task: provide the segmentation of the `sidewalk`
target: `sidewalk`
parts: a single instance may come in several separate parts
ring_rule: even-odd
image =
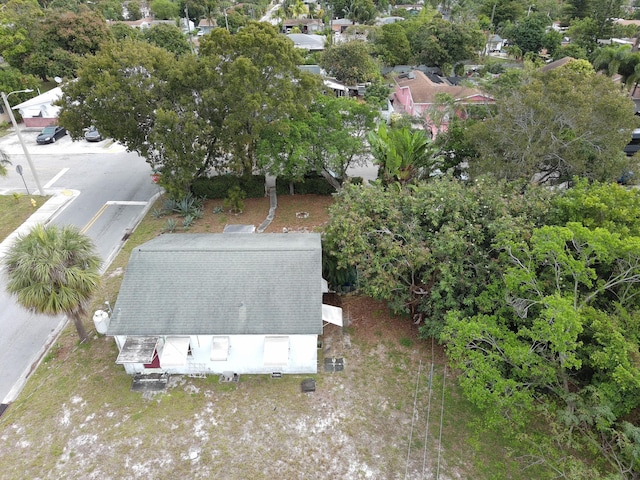
[[[65,190],[56,191],[51,198],[41,206],[17,229],[8,236],[5,240],[0,243],[0,259],[4,257],[6,253],[17,237],[28,233],[34,225],[41,223],[46,224],[63,208],[78,196],[80,192],[76,190]]]

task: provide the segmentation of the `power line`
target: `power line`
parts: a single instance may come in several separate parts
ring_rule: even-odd
[[[412,437],[415,422],[416,414],[416,410],[417,396],[419,384],[420,376],[421,372],[422,360],[420,360],[416,382],[415,392],[414,397],[412,420],[408,445],[408,449],[406,465],[405,474],[405,480],[408,475],[409,463],[409,459],[411,447]]]
[[[446,362],[444,366],[443,376],[442,399],[441,408],[440,429],[438,451],[437,467],[436,474],[436,480],[439,478],[440,464],[442,446],[441,443],[443,427],[444,409],[445,388],[446,374]]]
[[[427,457],[428,435],[430,418],[430,414],[432,391],[432,381],[433,377],[434,365],[432,361],[429,375],[428,388],[428,399],[427,412],[425,433],[424,440],[423,462],[422,467],[422,473],[421,477],[425,477],[426,461]]]

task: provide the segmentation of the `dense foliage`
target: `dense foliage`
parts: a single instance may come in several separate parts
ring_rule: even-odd
[[[500,178],[541,183],[560,183],[570,181],[574,175],[595,180],[616,180],[624,172],[632,169],[622,147],[629,141],[631,131],[637,124],[633,102],[608,77],[584,70],[579,62],[571,62],[565,66],[547,72],[533,71],[513,88],[506,88],[496,92],[495,113],[484,121],[475,123],[469,133],[479,157],[470,163],[470,170],[481,173],[490,172]]]
[[[105,47],[96,56],[88,58],[81,69],[78,81],[69,84],[65,90],[61,120],[73,136],[79,137],[85,125],[94,124],[105,134],[123,143],[130,149],[141,153],[160,176],[162,184],[171,195],[179,198],[187,193],[193,180],[213,169],[250,174],[257,165],[256,149],[262,133],[267,126],[285,120],[308,105],[317,86],[317,79],[297,69],[299,57],[292,44],[267,24],[253,23],[234,36],[219,28],[202,39],[199,56],[185,55],[178,57],[159,47],[143,46],[137,41],[127,41]]]
[[[339,268],[357,267],[360,288],[364,293],[387,302],[394,312],[409,315],[415,323],[422,323],[422,335],[438,335],[444,324],[444,316],[447,311],[460,309],[470,314],[482,308],[483,293],[495,271],[496,255],[492,243],[495,237],[505,231],[519,232],[523,237],[534,226],[540,224],[540,214],[546,192],[533,189],[524,196],[517,196],[509,185],[488,181],[479,181],[469,186],[455,179],[436,177],[428,182],[402,187],[398,183],[387,188],[381,186],[367,187],[349,185],[341,191],[332,210],[332,219],[325,232],[328,251],[337,259]]]

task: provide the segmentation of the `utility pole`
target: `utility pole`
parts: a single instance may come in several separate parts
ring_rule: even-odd
[[[195,52],[192,38],[190,24],[190,20],[188,14],[188,6],[186,2],[185,3],[185,10],[184,8],[185,14],[185,19],[188,32],[188,35],[191,53],[194,54]]]
[[[44,196],[44,190],[41,185],[40,181],[30,155],[20,131],[8,101],[8,96],[15,93],[28,93],[34,91],[31,89],[24,89],[26,90],[15,91],[8,94],[4,92],[0,92],[6,109],[20,143],[23,151],[33,175],[38,191],[38,195]]]

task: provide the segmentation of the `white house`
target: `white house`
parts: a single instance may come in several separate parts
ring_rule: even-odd
[[[321,239],[319,234],[266,234],[225,233],[221,234],[165,234],[134,248],[105,334],[114,337],[119,350],[116,362],[123,365],[128,374],[169,373],[176,374],[300,374],[317,372],[317,353],[318,337],[322,332],[324,311],[328,321],[341,324],[341,311],[321,304],[323,291]]]
[[[56,124],[61,108],[53,104],[62,97],[62,91],[60,87],[56,87],[50,90],[12,107],[13,110],[18,110],[23,119],[25,127],[43,127]]]
[[[326,37],[321,35],[311,34],[304,34],[286,34],[287,37],[294,42],[294,47],[305,50],[309,52],[316,52],[325,50]]]

